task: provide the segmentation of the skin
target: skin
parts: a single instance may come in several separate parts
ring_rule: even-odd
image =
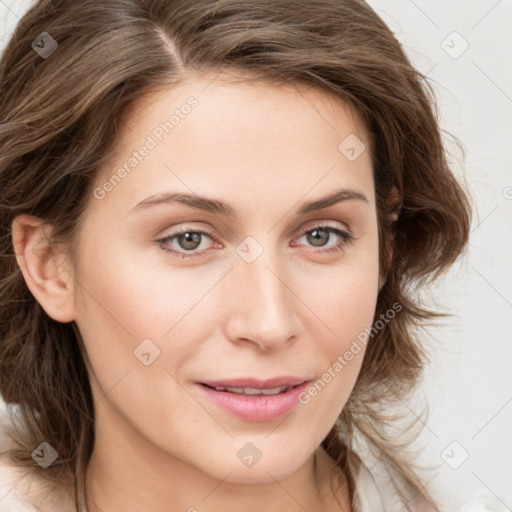
[[[29,216],[19,216],[12,225],[18,260],[32,293],[52,318],[62,322],[76,321],[86,344],[96,411],[96,443],[85,479],[88,511],[169,510],[211,512],[241,509],[248,512],[339,510],[335,497],[350,511],[345,476],[338,470],[332,479],[342,485],[334,498],[330,491],[328,473],[334,462],[320,446],[350,396],[362,363],[363,349],[308,404],[300,404],[287,416],[271,422],[247,422],[215,406],[196,389],[195,380],[250,377],[265,379],[286,375],[319,379],[373,321],[379,283],[378,234],[370,151],[351,161],[337,148],[348,135],[354,134],[369,148],[368,135],[359,117],[342,101],[316,89],[296,84],[279,87],[261,82],[241,82],[225,74],[196,76],[168,90],[153,93],[138,104],[127,121],[110,165],[98,174],[95,186],[102,186],[160,124],[193,95],[199,103],[136,167],[102,199],[91,197],[78,243],[79,260],[75,268],[64,251],[36,258],[34,248],[44,252],[44,237],[52,228]],[[238,213],[232,218],[172,203],[131,210],[146,197],[167,191],[197,194],[229,203]],[[367,201],[352,199],[301,216],[296,213],[302,204],[328,195],[341,188],[363,193]],[[180,237],[157,242],[181,228],[210,231],[192,251]],[[148,367],[133,355],[138,345],[149,337],[161,353]],[[263,253],[250,264],[235,252],[247,237],[253,237]],[[236,453],[250,441],[263,455],[253,467],[243,465]],[[316,242],[310,232],[319,224],[351,232],[354,240],[347,242],[333,232]],[[166,247],[196,256],[184,260],[162,249]],[[342,251],[328,252],[341,242]]]

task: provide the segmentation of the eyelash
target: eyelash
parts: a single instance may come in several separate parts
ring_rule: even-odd
[[[354,237],[348,232],[335,227],[320,223],[311,227],[302,233],[299,238],[317,229],[321,229],[331,233],[333,233],[341,237],[341,241],[333,247],[327,250],[313,250],[312,252],[317,253],[330,254],[337,253],[344,250],[345,246],[354,241]],[[169,248],[164,245],[167,242],[185,233],[192,233],[204,235],[215,241],[213,234],[207,231],[185,227],[155,241],[160,245],[161,249],[175,256],[183,259],[190,258],[201,257],[201,254],[194,253],[190,254],[182,253]],[[206,250],[202,253],[208,252],[210,250]]]

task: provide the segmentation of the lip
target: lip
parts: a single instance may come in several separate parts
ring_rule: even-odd
[[[269,389],[286,386],[296,386],[308,380],[307,378],[303,378],[290,376],[283,376],[265,380],[261,380],[253,378],[230,379],[214,381],[201,381],[197,383],[209,385],[211,387],[230,387],[264,389]]]
[[[247,395],[224,391],[218,391],[209,387],[209,382],[196,383],[197,388],[212,402],[224,410],[244,420],[254,422],[264,422],[273,421],[292,411],[298,403],[300,395],[307,387],[312,380],[295,379],[296,384],[289,384],[292,380],[284,380],[282,378],[265,381],[259,381],[255,379],[244,379],[215,381],[213,385],[227,387],[252,387],[258,389],[268,389],[288,385],[295,385],[285,392],[274,395]]]

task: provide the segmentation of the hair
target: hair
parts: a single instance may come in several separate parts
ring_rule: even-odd
[[[358,111],[370,136],[379,231],[379,263],[386,280],[377,298],[375,320],[398,303],[395,316],[369,340],[357,382],[342,413],[322,444],[346,474],[352,496],[355,488],[354,469],[359,458],[356,440],[359,436],[386,467],[398,495],[407,497],[407,488],[439,509],[417,475],[404,435],[412,426],[391,437],[388,425],[397,425],[392,406],[405,398],[418,382],[428,355],[413,329],[442,314],[424,307],[411,291],[439,276],[459,257],[468,240],[472,212],[468,195],[450,170],[438,122],[434,90],[425,76],[415,69],[390,29],[363,0],[117,0],[38,0],[20,21],[2,56],[0,72],[0,362],[0,390],[6,403],[17,403],[21,421],[8,432],[17,445],[7,451],[14,464],[35,470],[49,481],[75,486],[82,480],[94,446],[94,404],[86,365],[87,355],[76,322],[59,323],[48,316],[30,292],[14,255],[11,227],[16,216],[24,213],[36,216],[53,227],[51,242],[68,245],[73,256],[87,205],[92,199],[92,181],[108,162],[123,127],[122,121],[137,101],[154,91],[167,89],[200,72],[235,71],[251,80],[262,80],[274,84],[307,84],[338,98]],[[47,441],[59,454],[51,467],[43,470],[30,456],[41,441]],[[59,44],[52,55],[44,59],[31,48],[33,40],[45,31]],[[395,207],[388,201],[395,186],[401,202]]]

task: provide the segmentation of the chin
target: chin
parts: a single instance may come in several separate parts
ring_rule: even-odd
[[[234,469],[226,479],[226,482],[242,484],[273,484],[277,480],[282,480],[288,477],[298,468],[290,467],[288,464],[286,468],[283,468],[282,461],[276,463],[269,466],[262,466],[256,470],[256,467],[249,469]]]
[[[253,460],[246,460],[245,453],[250,450],[245,444],[242,450],[236,450],[235,460],[231,459],[224,464],[215,466],[215,473],[219,473],[219,467],[222,467],[220,478],[233,483],[246,483],[250,484],[263,483],[275,483],[275,481],[285,479],[300,468],[308,457],[308,454],[299,457],[296,451],[291,453],[279,453],[270,449],[266,453],[263,448],[261,455],[254,454]],[[257,461],[256,457],[261,457]]]

